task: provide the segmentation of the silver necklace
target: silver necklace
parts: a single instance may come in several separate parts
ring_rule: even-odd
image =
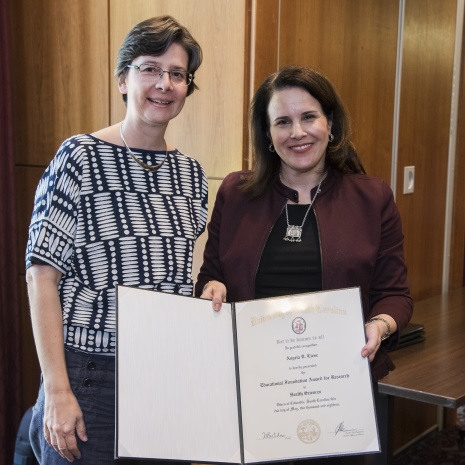
[[[120,126],[120,135],[123,142],[128,152],[131,156],[136,162],[136,163],[144,169],[153,172],[158,170],[163,164],[167,158],[168,156],[168,147],[166,150],[164,159],[159,163],[154,165],[149,165],[139,160],[131,150],[126,142],[124,137],[123,134],[123,121]]]
[[[287,227],[286,234],[283,238],[284,241],[295,242],[301,242],[301,238],[302,234],[303,226],[310,211],[314,203],[317,196],[321,190],[321,185],[327,174],[325,173],[318,184],[316,192],[307,209],[301,225],[289,225],[288,208],[288,204],[286,203],[285,207]]]

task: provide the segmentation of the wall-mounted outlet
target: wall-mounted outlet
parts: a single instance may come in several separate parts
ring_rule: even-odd
[[[408,166],[404,167],[404,176],[403,193],[406,194],[410,194],[414,192],[415,171],[415,167],[413,166]]]

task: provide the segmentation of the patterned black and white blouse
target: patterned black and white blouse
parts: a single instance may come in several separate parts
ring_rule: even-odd
[[[107,143],[88,134],[74,136],[64,142],[44,173],[37,188],[26,253],[26,269],[34,263],[51,265],[63,273],[59,288],[63,314],[65,345],[83,351],[111,354],[115,353],[115,285],[120,284],[191,296],[193,291],[192,270],[192,257],[195,240],[204,231],[207,217],[207,179],[201,166],[196,160],[177,151],[169,152],[168,158],[158,171],[152,172],[143,169],[133,160],[124,147]],[[136,155],[147,164],[158,163],[164,158],[165,153],[137,150]]]

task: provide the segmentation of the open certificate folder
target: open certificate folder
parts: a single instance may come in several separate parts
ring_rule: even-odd
[[[223,305],[221,312],[213,312],[210,301],[121,286],[118,290],[117,353],[117,411],[115,457],[169,459],[203,462],[249,463],[326,456],[379,452],[379,442],[368,359],[361,358],[361,350],[365,343],[364,325],[358,288],[304,294]]]

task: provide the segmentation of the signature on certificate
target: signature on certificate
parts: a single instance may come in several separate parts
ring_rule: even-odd
[[[263,432],[262,431],[261,436],[258,440],[262,440],[279,439],[291,439],[290,437],[282,433],[278,432]]]
[[[364,430],[363,429],[355,428],[347,428],[344,423],[344,421],[341,421],[336,427],[334,432],[335,436],[339,435],[348,436],[359,436],[364,434]]]

